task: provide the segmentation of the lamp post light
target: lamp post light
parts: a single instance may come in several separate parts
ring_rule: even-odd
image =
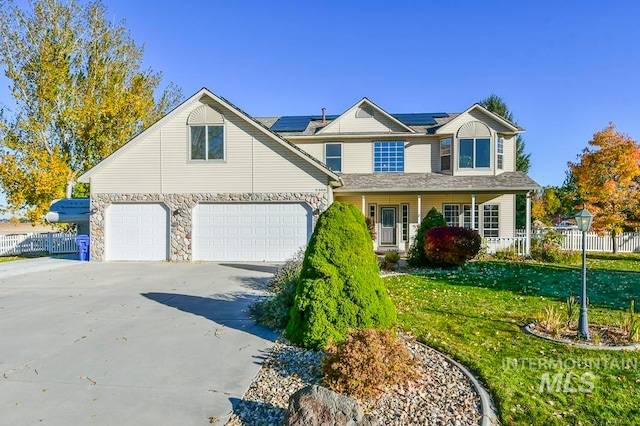
[[[586,274],[586,234],[590,227],[594,216],[584,207],[580,212],[576,214],[575,218],[578,228],[582,233],[582,283],[580,305],[580,312],[578,328],[578,334],[580,339],[586,340],[590,340],[587,312],[587,297]]]

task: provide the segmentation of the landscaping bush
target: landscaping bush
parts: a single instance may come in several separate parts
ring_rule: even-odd
[[[293,305],[296,288],[302,265],[305,250],[301,249],[282,265],[278,267],[268,285],[274,295],[258,302],[254,304],[250,307],[250,312],[258,324],[279,330],[284,330],[290,317],[290,311]]]
[[[505,249],[497,250],[492,256],[493,259],[499,260],[516,261],[521,260],[521,258],[517,253],[515,249],[516,248],[507,248],[509,249]]]
[[[561,250],[563,240],[564,236],[557,232],[553,231],[549,231],[541,238],[532,239],[532,243],[530,255],[532,259],[539,261],[548,263],[567,264],[578,264],[581,260],[581,255],[577,252],[567,251]]]
[[[422,220],[416,234],[414,242],[410,248],[408,253],[407,260],[408,265],[415,267],[427,266],[428,262],[424,250],[424,239],[427,232],[432,228],[439,226],[446,226],[447,224],[442,214],[434,207],[433,207]]]
[[[398,252],[393,251],[389,251],[385,253],[384,257],[380,263],[380,267],[386,270],[390,270],[394,269],[400,260],[400,256]]]
[[[362,399],[380,395],[386,387],[404,383],[415,378],[414,362],[409,352],[403,342],[396,339],[392,332],[385,330],[364,329],[353,331],[348,335],[346,341],[336,346],[332,346],[327,349],[328,355],[322,362],[323,380],[323,385],[336,392]]]
[[[385,287],[381,278],[376,256],[372,250],[371,239],[361,212],[352,204],[334,202],[319,218],[305,254],[299,281],[296,290],[294,303],[286,330],[287,336],[294,342],[313,349],[324,348],[330,343],[339,343],[344,340],[349,329],[371,328],[388,329],[395,323],[396,315],[395,308],[389,298]]]
[[[478,232],[467,228],[441,226],[430,229],[424,237],[424,246],[425,256],[429,264],[441,266],[456,266],[464,264],[465,262],[474,258],[480,250],[482,240]]]

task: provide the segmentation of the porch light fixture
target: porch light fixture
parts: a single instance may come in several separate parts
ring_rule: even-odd
[[[578,228],[582,233],[582,283],[580,303],[580,312],[578,328],[578,334],[579,338],[586,341],[590,340],[587,311],[587,296],[586,273],[586,234],[590,227],[594,217],[585,207],[581,211],[576,214],[575,218]]]

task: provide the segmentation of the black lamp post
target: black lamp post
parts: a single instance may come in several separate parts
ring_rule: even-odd
[[[580,312],[578,328],[578,334],[580,339],[586,340],[590,340],[587,312],[587,297],[586,274],[586,234],[590,227],[594,216],[584,207],[580,212],[576,214],[575,218],[578,228],[582,233],[582,284],[580,304]]]

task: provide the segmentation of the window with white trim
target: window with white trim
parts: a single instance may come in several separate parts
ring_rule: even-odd
[[[224,160],[225,156],[224,141],[224,126],[220,125],[190,125],[190,160]]]
[[[374,142],[373,147],[374,151],[373,156],[374,163],[373,168],[374,172],[404,172],[404,142],[400,141],[385,141],[383,142]]]
[[[483,237],[499,237],[499,204],[483,204]]]
[[[325,151],[325,164],[332,170],[338,172],[342,172],[342,143],[324,143]]]
[[[409,204],[401,204],[401,213],[402,235],[402,240],[404,241],[408,241],[409,239]]]
[[[443,215],[446,222],[448,226],[453,226],[457,227],[460,223],[460,205],[456,204],[443,204]]]
[[[440,170],[442,171],[451,170],[451,160],[452,138],[448,138],[440,140]]]
[[[463,227],[468,228],[479,230],[479,208],[478,204],[475,204],[475,210],[474,227],[471,227],[471,204],[463,204]]]
[[[490,160],[491,152],[490,148],[491,144],[489,138],[464,138],[459,140],[459,168],[490,168]]]
[[[498,137],[497,142],[497,169],[502,170],[504,166],[504,138],[500,137]]]

